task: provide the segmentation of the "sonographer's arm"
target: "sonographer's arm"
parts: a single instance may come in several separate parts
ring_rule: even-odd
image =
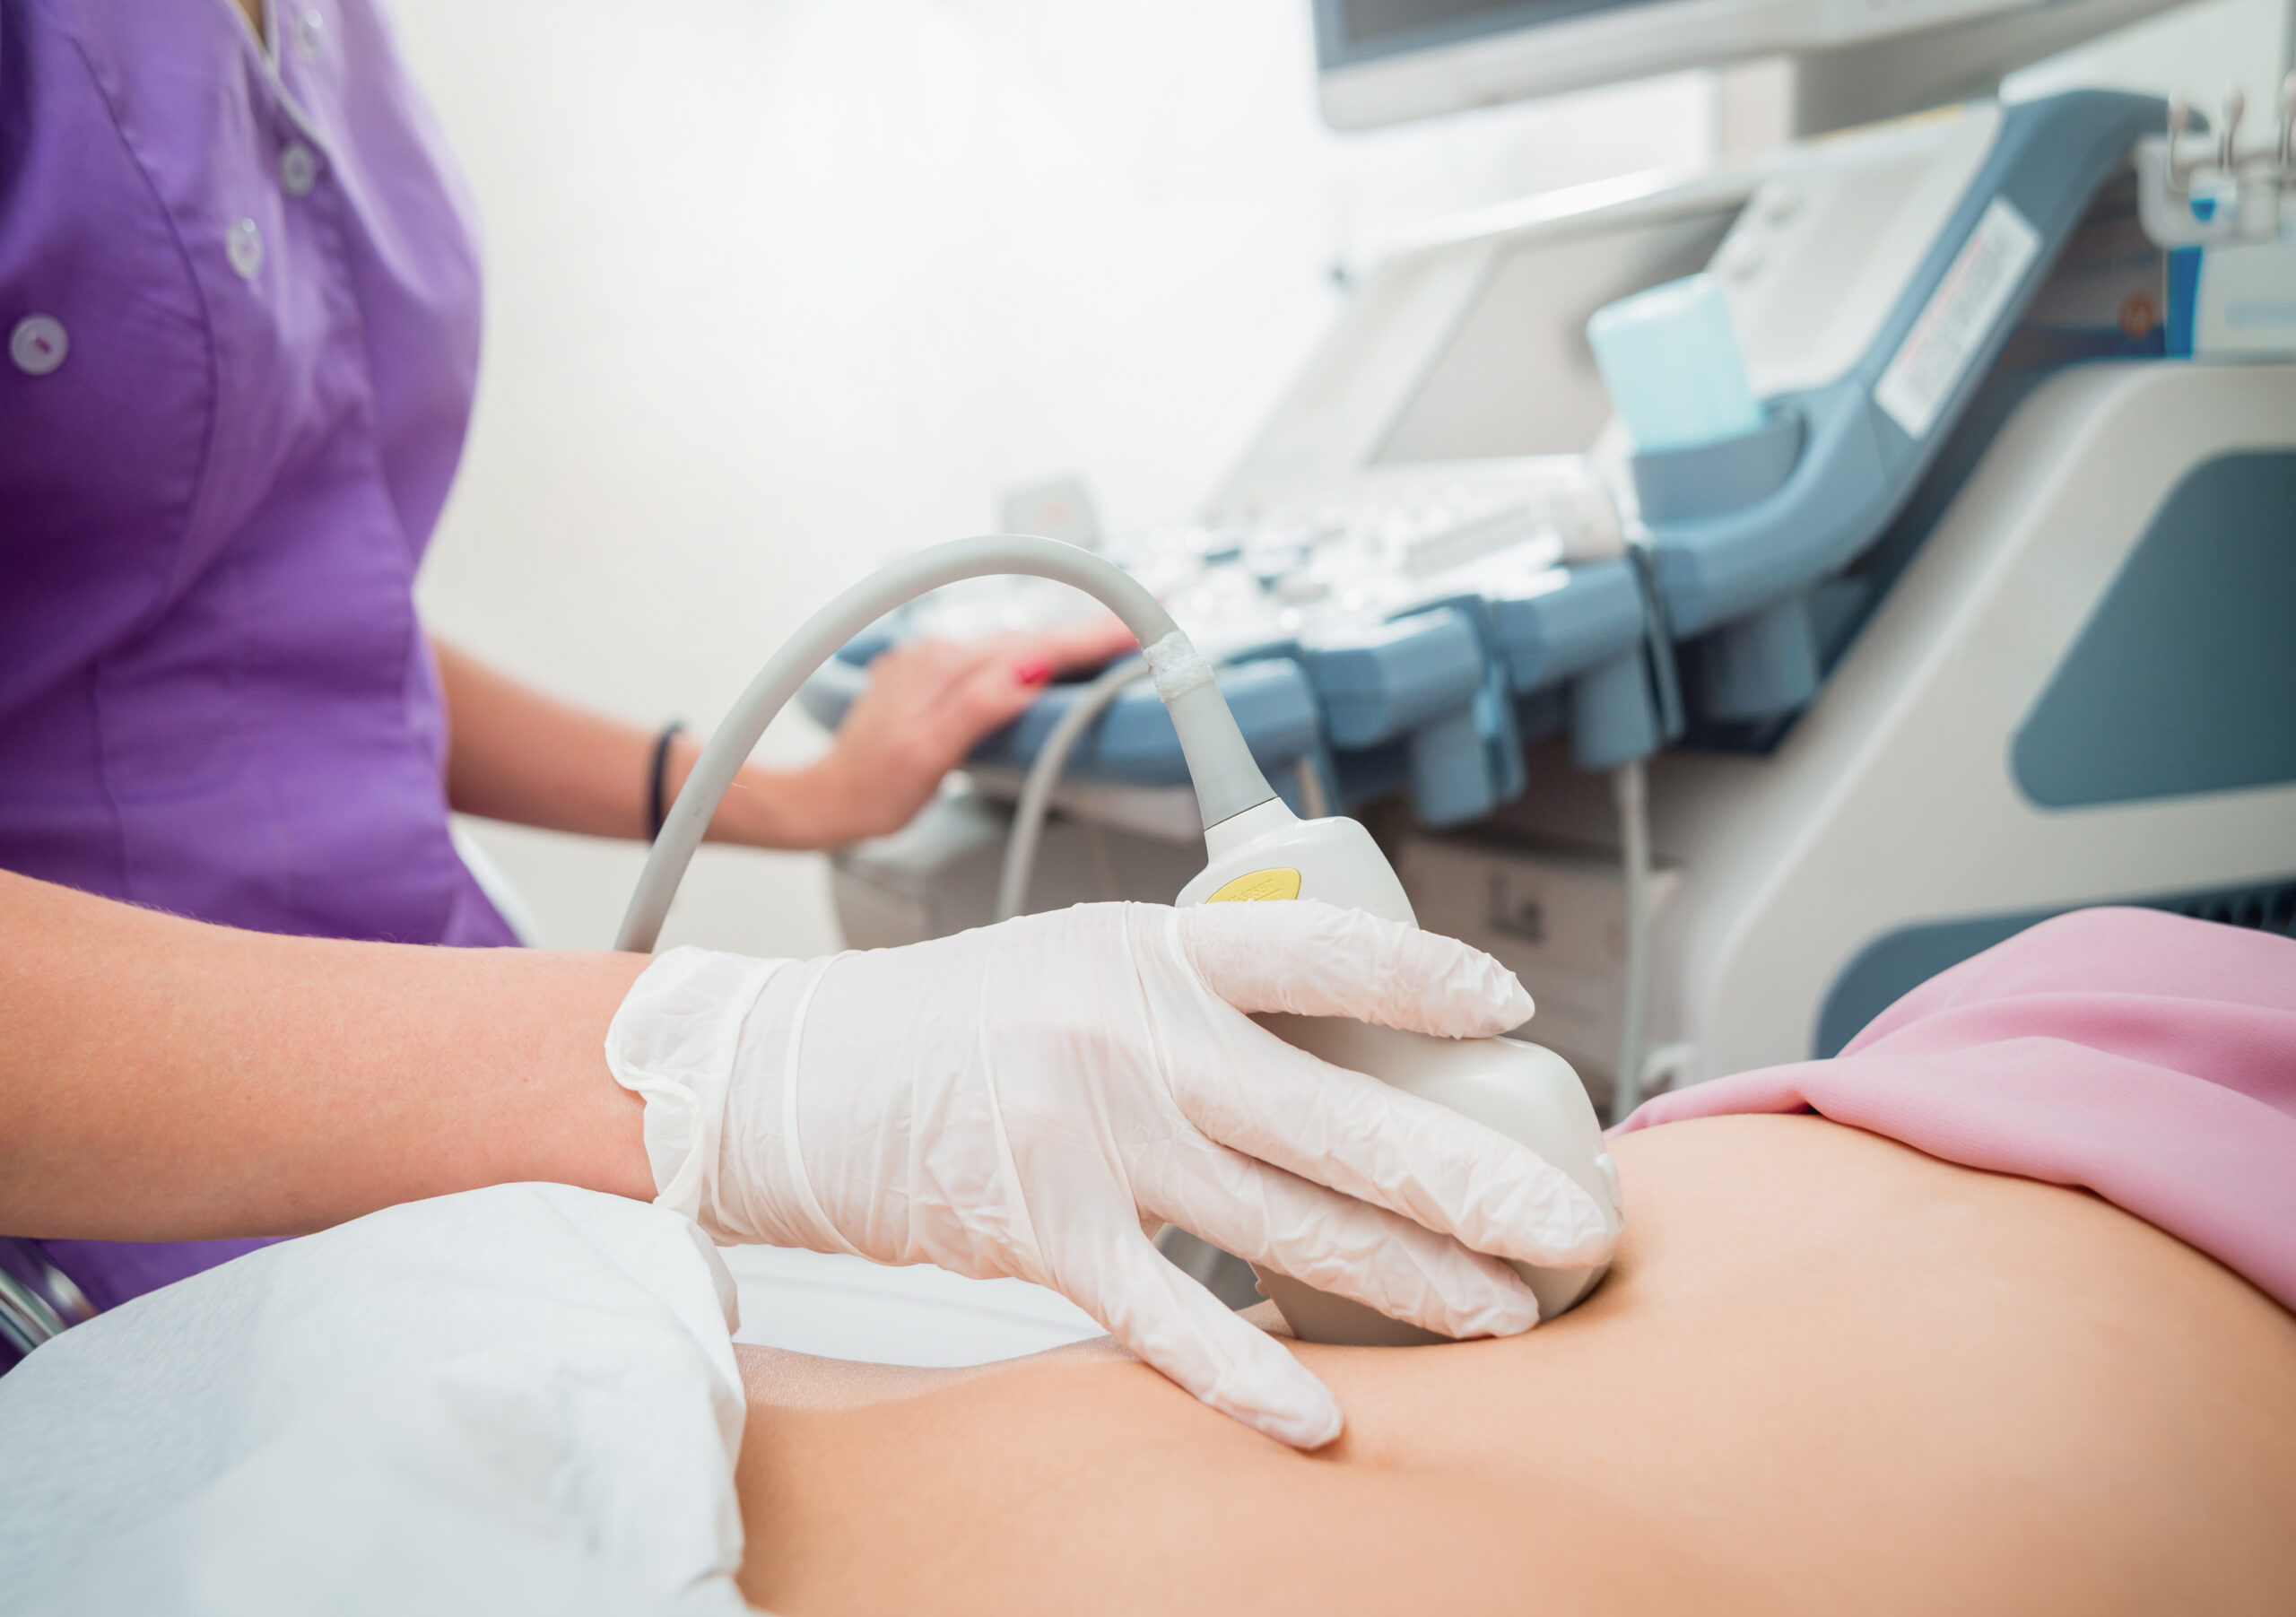
[[[511,1180],[554,1180],[650,1201],[656,1192],[641,1136],[641,1103],[610,1075],[603,1048],[610,1020],[647,961],[645,956],[433,948],[275,936],[196,923],[0,872],[0,1230],[30,1237],[169,1239],[309,1232],[396,1203]]]
[[[1459,943],[1323,903],[1081,906],[919,944],[799,964],[678,948],[659,958],[366,943],[234,932],[0,874],[0,1231],[34,1237],[162,1239],[307,1232],[391,1204],[507,1181],[552,1180],[668,1204],[721,1241],[761,1240],[1056,1285],[1142,1357],[1212,1404],[1295,1447],[1329,1443],[1344,1419],[1327,1389],[1161,1257],[1144,1231],[1169,1220],[1247,1257],[1448,1335],[1513,1334],[1536,1321],[1535,1299],[1500,1258],[1557,1267],[1601,1263],[1618,1234],[1608,1211],[1548,1162],[1467,1117],[1294,1049],[1249,1020],[1256,1011],[1349,1016],[1443,1037],[1484,1037],[1521,1022],[1531,1001],[1500,964]]]
[[[711,839],[781,848],[823,848],[887,833],[907,823],[981,736],[1016,717],[1056,673],[1094,668],[1134,647],[1132,637],[1111,615],[1049,632],[1001,636],[969,646],[919,641],[888,653],[873,663],[871,683],[848,716],[828,753],[804,769],[776,771],[752,763],[737,777],[711,824]],[[460,812],[551,829],[613,837],[646,837],[657,735],[572,706],[525,685],[444,642],[433,639],[451,730],[448,778],[449,801]],[[699,758],[704,737],[683,733],[674,743],[665,773],[665,804]]]

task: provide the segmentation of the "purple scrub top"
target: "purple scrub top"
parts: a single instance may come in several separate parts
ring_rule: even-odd
[[[214,922],[277,933],[476,946],[515,942],[453,851],[443,787],[445,716],[410,588],[457,464],[479,352],[479,280],[468,206],[372,0],[269,0],[266,49],[228,0],[0,0],[0,868]],[[220,1241],[144,1248],[55,1240],[47,1249],[98,1306],[109,1306],[259,1244]]]

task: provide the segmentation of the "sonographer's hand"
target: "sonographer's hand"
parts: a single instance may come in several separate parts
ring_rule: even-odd
[[[1599,1262],[1614,1236],[1605,1211],[1558,1169],[1483,1125],[1289,1047],[1248,1020],[1247,1011],[1342,1014],[1439,1035],[1484,1037],[1519,1024],[1531,1006],[1509,972],[1468,946],[1350,910],[1297,901],[1191,908],[1107,903],[1038,915],[921,944],[796,963],[674,950],[641,975],[609,1032],[608,1056],[618,1079],[647,1096],[646,1141],[664,1203],[691,1214],[720,1242],[762,1242],[1027,1279],[1065,1291],[1135,1352],[1210,1404],[1287,1443],[1312,1449],[1338,1436],[1344,1417],[1330,1392],[1272,1339],[1234,1315],[1156,1252],[1146,1232],[1165,1221],[1310,1283],[1451,1336],[1515,1334],[1535,1323],[1535,1301],[1499,1256],[1562,1267]]]
[[[974,643],[917,640],[885,652],[871,663],[869,682],[844,717],[830,752],[804,770],[784,813],[800,821],[800,846],[831,847],[891,832],[907,824],[981,738],[1020,716],[1056,674],[1096,669],[1136,647],[1133,636],[1112,613],[1049,628],[1002,634]]]

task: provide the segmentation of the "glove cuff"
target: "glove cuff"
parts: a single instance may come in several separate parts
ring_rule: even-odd
[[[714,1233],[715,1178],[727,1100],[743,1024],[770,981],[793,961],[717,952],[687,945],[658,956],[637,978],[610,1024],[605,1041],[606,1061],[616,1082],[643,1098],[643,1138],[657,1193],[656,1204],[682,1213]]]

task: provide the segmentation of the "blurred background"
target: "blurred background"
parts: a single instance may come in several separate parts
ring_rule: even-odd
[[[1785,130],[1782,79],[1761,66],[1700,72],[1366,134],[1339,135],[1319,119],[1307,0],[396,0],[403,42],[475,195],[488,271],[486,355],[465,465],[419,589],[425,617],[440,634],[545,688],[651,726],[678,716],[705,733],[779,639],[832,593],[890,555],[993,526],[1003,491],[1057,476],[1081,477],[1111,532],[1188,514],[1217,484],[1385,246],[1457,211],[1648,169],[1694,170],[1763,150]],[[2079,83],[2180,93],[2210,107],[2245,73],[2250,105],[2268,106],[2289,13],[2282,0],[2206,0],[2015,75],[2013,99]],[[666,937],[777,955],[838,947],[821,857],[705,848]],[[468,828],[522,890],[550,946],[605,947],[642,859],[642,848],[474,821]],[[793,710],[766,739],[767,758],[804,758],[822,738]]]

